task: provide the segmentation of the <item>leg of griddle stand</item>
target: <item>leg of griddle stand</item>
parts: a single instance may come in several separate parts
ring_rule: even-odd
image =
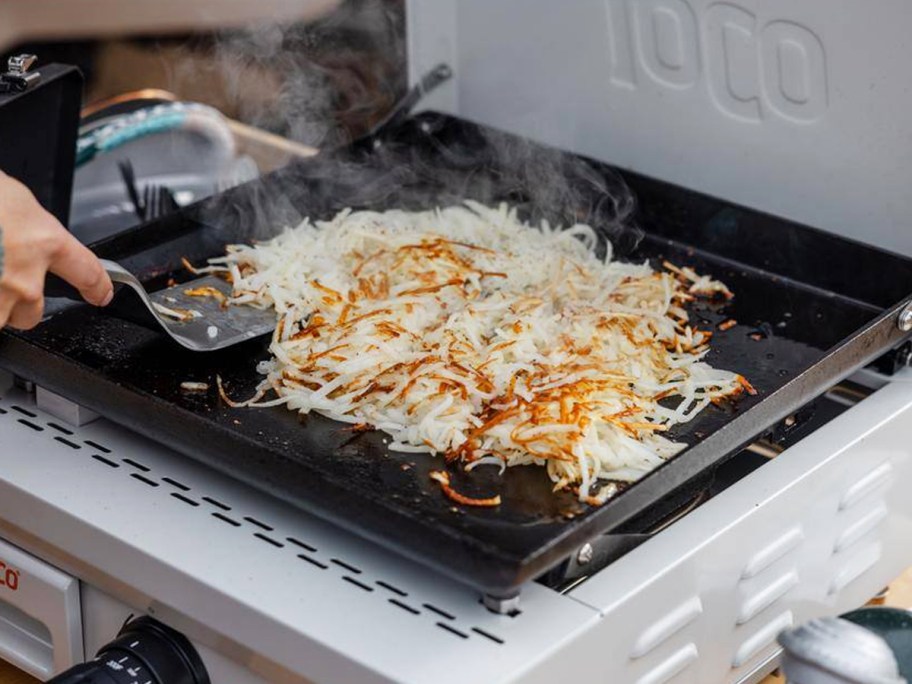
[[[99,414],[55,393],[38,386],[35,390],[36,405],[41,409],[52,415],[56,418],[74,427],[81,427],[100,418]]]
[[[508,595],[499,595],[485,594],[482,598],[482,603],[488,610],[501,615],[513,616],[519,613],[520,593],[518,589],[516,592]]]
[[[12,385],[30,395],[35,393],[35,384],[31,381],[30,381],[18,376],[12,376]]]

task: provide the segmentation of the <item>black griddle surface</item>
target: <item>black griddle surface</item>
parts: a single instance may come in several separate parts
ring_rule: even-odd
[[[428,477],[429,470],[443,468],[443,458],[387,451],[382,433],[354,433],[350,427],[318,416],[301,417],[284,409],[232,409],[218,399],[215,378],[220,375],[230,396],[246,399],[260,380],[255,364],[268,357],[265,339],[211,354],[189,353],[153,332],[82,305],[60,312],[32,332],[0,334],[0,365],[182,452],[484,590],[502,594],[560,562],[588,539],[662,508],[750,440],[850,371],[899,342],[902,334],[886,323],[886,312],[912,291],[912,267],[905,259],[632,174],[622,174],[640,205],[604,201],[605,191],[623,187],[619,175],[608,168],[447,117],[427,113],[406,123],[378,149],[364,142],[330,157],[314,159],[177,215],[95,246],[98,254],[120,260],[153,287],[178,273],[181,255],[196,260],[220,254],[225,244],[270,235],[278,224],[307,215],[328,219],[340,207],[430,207],[470,197],[486,201],[509,199],[530,216],[545,216],[565,224],[584,219],[602,230],[624,259],[670,260],[723,280],[737,296],[729,303],[698,302],[691,308],[692,321],[711,328],[732,317],[739,324],[714,336],[709,363],[744,374],[759,392],[726,408],[713,407],[669,435],[692,447],[597,510],[580,504],[569,493],[554,493],[542,468],[512,468],[501,478],[494,468],[478,468],[470,475],[451,469],[456,488],[471,496],[503,495],[501,507],[486,509],[454,506]],[[830,270],[843,259],[873,265],[889,282],[833,284]],[[209,393],[186,393],[179,388],[184,381],[209,382]],[[559,191],[535,192],[550,178]]]

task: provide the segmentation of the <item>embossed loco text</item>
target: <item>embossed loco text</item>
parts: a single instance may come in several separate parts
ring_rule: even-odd
[[[727,116],[746,122],[760,122],[772,116],[798,123],[809,123],[819,120],[828,107],[828,85],[827,62],[824,44],[815,32],[801,23],[784,19],[761,21],[750,7],[729,2],[713,3],[697,12],[695,0],[606,0],[609,36],[610,83],[617,88],[636,89],[647,81],[674,91],[706,86],[717,109]]]

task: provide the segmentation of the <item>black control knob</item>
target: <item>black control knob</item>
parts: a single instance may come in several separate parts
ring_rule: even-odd
[[[93,661],[75,667],[51,680],[48,684],[210,684],[210,679],[197,652],[186,637],[154,619],[149,617],[142,617],[130,621],[123,627],[115,640],[101,648]]]

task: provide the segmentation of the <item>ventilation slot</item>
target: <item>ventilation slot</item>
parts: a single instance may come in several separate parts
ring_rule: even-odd
[[[149,486],[158,488],[160,484],[154,481],[141,475],[136,473],[131,473],[130,476],[135,479]]]
[[[173,486],[174,487],[182,491],[189,492],[191,488],[171,478],[167,477],[163,477],[162,481]]]
[[[372,587],[356,579],[346,575],[342,577],[343,580],[360,588],[368,592],[372,592],[374,591]]]
[[[292,537],[287,537],[286,541],[298,547],[311,552],[317,552],[316,548],[297,539]]]
[[[739,668],[773,644],[778,634],[783,630],[793,626],[793,616],[790,611],[786,611],[767,623],[748,638],[736,649],[732,662],[732,667]]]
[[[247,522],[266,531],[274,531],[274,528],[252,517],[248,516],[243,518]]]
[[[254,536],[259,539],[277,548],[284,548],[284,544],[261,533],[255,533]]]
[[[791,569],[766,585],[750,593],[741,604],[736,621],[738,625],[745,624],[778,601],[784,596],[795,586],[799,585],[799,577],[796,569]]]
[[[439,616],[449,620],[455,620],[455,616],[431,604],[425,603],[423,607]]]
[[[132,458],[115,456],[112,448],[92,440],[81,439],[78,432],[52,422],[45,421],[42,416],[20,406],[9,407],[26,418],[15,418],[22,425],[37,432],[44,432],[56,442],[76,451],[83,451],[96,462],[110,469],[119,469],[124,465],[130,467],[123,470],[132,478],[151,488],[162,488],[162,493],[188,507],[186,511],[197,509],[206,504],[217,510],[202,509],[216,519],[277,549],[284,549],[290,544],[298,559],[319,570],[327,570],[334,566],[346,572],[338,577],[346,583],[366,593],[376,593],[379,598],[397,609],[418,617],[429,618],[428,625],[432,623],[459,639],[466,640],[476,636],[496,644],[504,644],[504,639],[479,627],[466,625],[457,629],[457,618],[455,614],[431,603],[407,602],[403,600],[410,596],[409,592],[384,580],[375,580],[361,567],[341,558],[331,557],[324,561],[314,557],[318,550],[315,546],[294,536],[268,535],[276,531],[272,525],[250,515],[234,517],[225,514],[235,509],[231,505],[198,491],[194,487],[169,476],[158,476],[151,467]],[[10,412],[5,408],[0,408],[0,416]],[[244,522],[258,529],[245,528]],[[511,617],[521,614],[517,610]],[[298,549],[308,553],[297,553]]]
[[[389,598],[388,602],[414,615],[420,615],[420,611],[396,599]]]
[[[143,464],[137,462],[132,459],[128,458],[123,458],[122,462],[135,468],[145,473],[149,473],[151,469],[147,466]]]
[[[115,468],[119,468],[121,465],[98,454],[92,454],[92,458],[110,467]]]
[[[214,517],[234,527],[241,527],[241,523],[220,513],[217,512],[210,514]]]
[[[755,623],[765,621],[773,610],[782,609],[785,598],[800,581],[797,565],[794,556],[804,541],[804,534],[800,526],[795,526],[780,533],[771,541],[754,553],[743,568],[738,585],[740,598],[734,624],[748,630],[754,629]],[[745,653],[751,649],[742,645]],[[766,648],[765,644],[757,648]]]
[[[232,510],[231,507],[217,500],[207,496],[203,496],[202,500],[224,511],[228,511]]]
[[[170,496],[191,506],[195,507],[199,507],[201,505],[196,501],[179,493],[173,492],[170,495]]]
[[[106,454],[111,454],[112,450],[107,447],[95,442],[91,440],[84,440],[85,444]]]
[[[375,583],[379,586],[385,589],[402,597],[408,596],[408,593],[384,581],[380,580]]]
[[[500,638],[477,627],[473,627],[472,631],[498,644],[504,644],[504,640]]]
[[[347,563],[336,558],[332,558],[330,562],[355,574],[362,574],[362,570]]]
[[[468,639],[469,635],[444,623],[438,622],[436,625],[450,633],[463,639]]]
[[[631,659],[639,659],[656,650],[674,636],[696,621],[703,613],[702,601],[699,596],[693,596],[671,609],[649,624],[640,634],[633,643],[630,653]]]
[[[323,570],[328,569],[328,565],[324,564],[321,562],[315,559],[303,554],[299,554],[297,557]]]

